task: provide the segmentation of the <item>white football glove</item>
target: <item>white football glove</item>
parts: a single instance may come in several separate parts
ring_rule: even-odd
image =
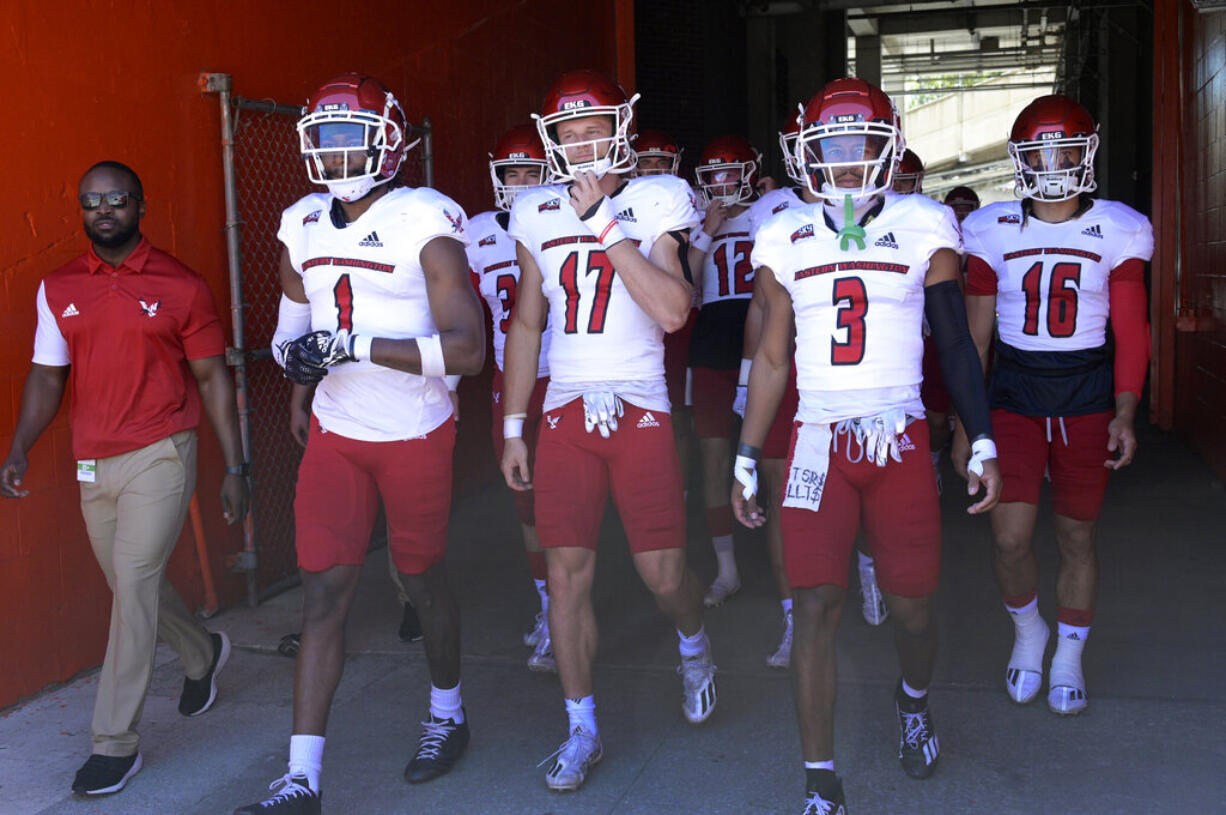
[[[618,417],[624,415],[623,403],[617,395],[611,392],[590,392],[583,395],[585,418],[585,430],[590,433],[594,429],[598,429],[603,438],[607,438],[618,429]]]

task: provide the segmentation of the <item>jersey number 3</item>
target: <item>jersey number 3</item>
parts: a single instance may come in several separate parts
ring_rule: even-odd
[[[593,334],[603,333],[607,314],[615,270],[604,251],[595,250],[588,253],[585,275],[597,274],[593,303],[591,305],[586,333]],[[565,312],[565,333],[570,334],[578,333],[578,314],[580,295],[578,283],[579,252],[571,252],[561,266],[560,283],[566,295]]]
[[[834,280],[832,295],[832,305],[836,307],[836,327],[846,332],[844,341],[833,339],[831,349],[831,365],[856,365],[862,361],[865,351],[866,328],[865,319],[868,309],[867,294],[863,280],[857,277]]]

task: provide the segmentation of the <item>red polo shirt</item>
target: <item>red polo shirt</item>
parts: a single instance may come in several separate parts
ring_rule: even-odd
[[[202,403],[187,361],[225,354],[224,333],[210,292],[202,277],[168,254],[157,249],[144,239],[116,269],[90,251],[57,269],[45,278],[38,294],[39,322],[33,362],[46,365],[71,365],[72,404],[70,414],[74,456],[79,459],[102,458],[136,450],[176,432],[198,426]]]

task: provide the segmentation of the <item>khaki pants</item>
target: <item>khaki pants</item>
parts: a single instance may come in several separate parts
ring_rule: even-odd
[[[209,634],[200,626],[165,576],[167,562],[181,531],[195,485],[197,437],[193,429],[174,434],[138,450],[97,461],[96,482],[80,484],[82,511],[93,550],[113,593],[108,645],[100,678],[92,725],[93,752],[111,756],[127,756],[136,753],[140,741],[136,730],[152,675],[157,638],[161,638],[178,653],[188,677],[202,678],[210,667],[214,649]]]

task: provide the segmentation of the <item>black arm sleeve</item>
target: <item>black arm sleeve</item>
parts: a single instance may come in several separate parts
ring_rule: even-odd
[[[678,243],[678,253],[685,280],[692,285],[694,281],[688,258],[689,240],[688,233],[681,230],[675,230],[667,233],[675,239]]]
[[[991,437],[991,423],[981,364],[969,330],[963,296],[957,282],[950,280],[925,287],[925,311],[935,344],[939,352],[942,371],[956,411],[964,425],[969,439],[973,441],[980,437]]]

